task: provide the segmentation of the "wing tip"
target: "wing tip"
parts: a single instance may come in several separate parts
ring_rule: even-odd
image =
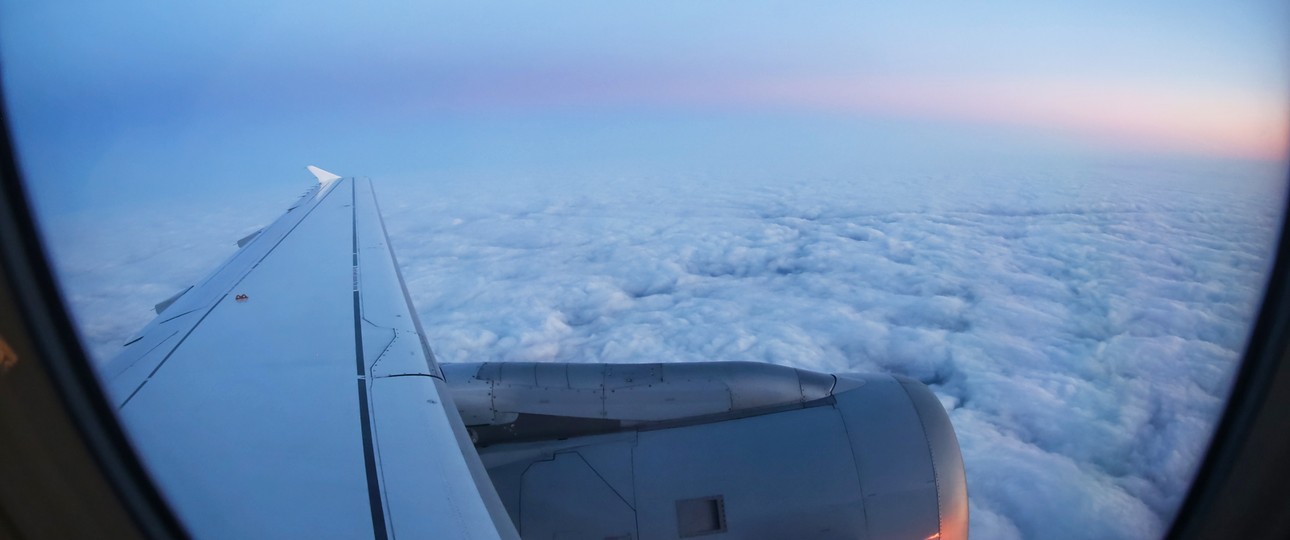
[[[325,184],[341,178],[340,176],[320,168],[313,165],[309,165],[305,168],[317,179],[320,184]]]

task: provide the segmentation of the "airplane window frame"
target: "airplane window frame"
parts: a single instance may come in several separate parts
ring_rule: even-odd
[[[1290,201],[1289,197],[1284,206],[1274,261],[1264,289],[1264,294],[1228,399],[1212,433],[1206,453],[1165,537],[1169,539],[1213,538],[1290,538],[1290,515],[1283,511],[1290,499],[1290,463],[1285,458],[1290,452],[1290,433],[1281,428],[1290,420]],[[1290,184],[1290,170],[1286,170],[1286,182]]]
[[[40,240],[12,146],[4,91],[0,89],[0,304],[0,336],[18,353],[14,368],[0,375],[0,392],[12,393],[11,388],[21,387],[29,392],[23,410],[14,412],[29,419],[29,423],[13,422],[9,416],[0,416],[0,447],[50,452],[33,456],[29,451],[24,457],[41,459],[43,465],[66,470],[98,472],[98,476],[54,478],[22,476],[15,482],[0,482],[0,503],[36,493],[54,496],[32,506],[33,515],[13,515],[13,508],[0,507],[0,522],[17,537],[60,536],[66,532],[120,526],[80,512],[87,508],[122,509],[136,527],[99,530],[105,536],[130,535],[144,538],[185,538],[190,537],[152,482],[112,410],[74,328]],[[41,423],[74,431],[79,447],[47,430],[34,431]],[[111,491],[95,489],[105,483]],[[71,519],[85,523],[59,523]],[[33,464],[12,464],[22,468]]]

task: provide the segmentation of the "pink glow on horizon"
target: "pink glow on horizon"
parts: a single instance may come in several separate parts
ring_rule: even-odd
[[[1028,128],[1061,135],[1071,135],[1097,145],[1109,145],[1153,152],[1176,152],[1265,160],[1284,160],[1290,157],[1290,104],[1278,96],[1256,96],[1220,89],[1199,89],[1127,84],[1101,85],[1075,81],[1041,80],[999,80],[987,82],[940,80],[884,79],[773,82],[748,86],[737,92],[742,98],[770,105],[780,104],[890,116]]]
[[[1290,159],[1290,103],[1280,95],[1264,95],[1223,87],[1202,88],[1126,81],[1108,84],[1071,79],[998,79],[994,80],[878,77],[726,79],[720,77],[616,76],[602,74],[534,72],[487,80],[468,81],[449,96],[439,95],[429,98],[443,104],[446,99],[459,106],[488,108],[503,107],[523,108],[645,105],[792,109],[1017,128],[1040,135],[1064,136],[1095,147],[1277,161]]]

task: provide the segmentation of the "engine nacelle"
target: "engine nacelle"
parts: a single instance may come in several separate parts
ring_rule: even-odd
[[[943,407],[927,387],[911,379],[886,375],[831,375],[747,361],[664,364],[566,364],[532,363],[442,364],[444,376],[492,480],[520,534],[527,538],[681,538],[712,534],[735,538],[852,538],[967,539],[968,509],[965,475],[956,437]]]

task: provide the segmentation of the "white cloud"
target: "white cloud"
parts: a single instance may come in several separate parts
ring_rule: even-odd
[[[951,411],[967,464],[975,538],[1146,538],[1162,533],[1186,489],[1223,402],[1263,287],[1283,186],[1208,170],[1187,174],[1125,168],[1044,174],[1003,173],[755,183],[647,179],[530,181],[524,185],[473,179],[378,183],[387,226],[432,347],[444,361],[678,362],[712,360],[756,360],[830,372],[887,371],[910,375],[931,385]],[[104,234],[87,228],[54,236],[55,252],[83,331],[97,355],[104,356],[149,318],[145,309],[201,274],[185,264],[155,275],[182,260],[208,269],[232,248],[198,245],[180,232],[125,250],[134,256],[89,248]]]

